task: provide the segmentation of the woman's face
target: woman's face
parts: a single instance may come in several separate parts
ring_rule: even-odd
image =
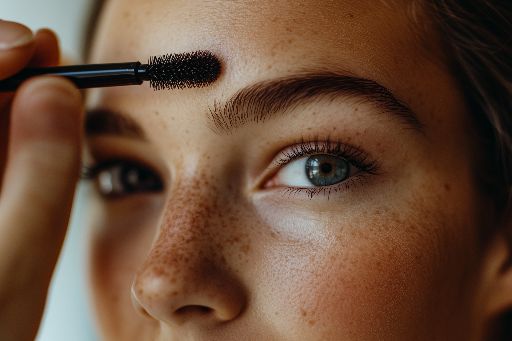
[[[219,57],[224,68],[216,83],[206,88],[154,91],[147,85],[94,90],[90,91],[86,164],[96,164],[96,179],[87,190],[91,206],[91,276],[98,319],[105,337],[114,340],[432,340],[436,339],[469,340],[480,332],[483,321],[479,291],[482,271],[480,236],[484,203],[475,186],[471,126],[455,82],[441,58],[440,45],[421,8],[408,1],[370,1],[350,0],[314,1],[218,1],[110,0],[104,11],[91,62],[145,61],[151,55],[209,50]]]

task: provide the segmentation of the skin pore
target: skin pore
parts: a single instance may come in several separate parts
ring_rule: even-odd
[[[209,50],[220,58],[224,68],[218,81],[207,88],[155,92],[147,86],[90,90],[85,165],[98,164],[95,180],[87,185],[90,202],[91,283],[98,319],[104,338],[112,340],[479,340],[489,312],[484,278],[486,249],[479,240],[489,202],[478,193],[475,185],[472,128],[454,79],[442,62],[435,32],[419,30],[427,20],[409,1],[300,1],[219,1],[109,0],[103,12],[93,49],[91,63],[145,60],[153,55]],[[350,165],[350,176],[342,182],[320,189],[305,188],[300,162],[313,154],[341,155]],[[119,190],[119,170],[127,166],[144,171],[146,183],[135,191],[104,196],[97,190]],[[265,100],[255,107],[255,91],[266,89],[266,101],[274,90],[290,90],[290,80],[301,86],[288,93],[289,106],[265,107]],[[234,105],[237,94],[249,96],[251,105]],[[242,117],[257,117],[261,118],[241,123]],[[304,96],[292,96],[305,87]]]

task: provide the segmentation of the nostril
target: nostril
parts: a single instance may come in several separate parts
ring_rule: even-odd
[[[183,316],[186,315],[196,315],[203,316],[211,314],[213,311],[213,309],[209,307],[201,305],[188,305],[180,308],[175,311],[175,314]]]

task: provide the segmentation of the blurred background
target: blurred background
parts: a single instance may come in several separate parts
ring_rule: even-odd
[[[77,194],[72,220],[64,246],[51,286],[44,317],[37,340],[42,341],[92,341],[99,340],[94,331],[92,315],[90,309],[87,285],[85,248],[86,244],[86,232],[80,228],[81,194],[80,189]],[[83,33],[86,25],[93,0],[0,0],[0,19],[20,22],[35,30],[39,28],[46,27],[53,29],[59,36],[63,54],[66,59],[75,62],[82,62],[82,45]]]

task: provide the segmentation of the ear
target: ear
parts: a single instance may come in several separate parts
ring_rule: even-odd
[[[489,241],[486,251],[484,270],[484,280],[486,284],[485,305],[486,315],[490,317],[496,317],[508,311],[512,311],[512,213],[510,208],[506,214],[506,218],[501,227]]]

